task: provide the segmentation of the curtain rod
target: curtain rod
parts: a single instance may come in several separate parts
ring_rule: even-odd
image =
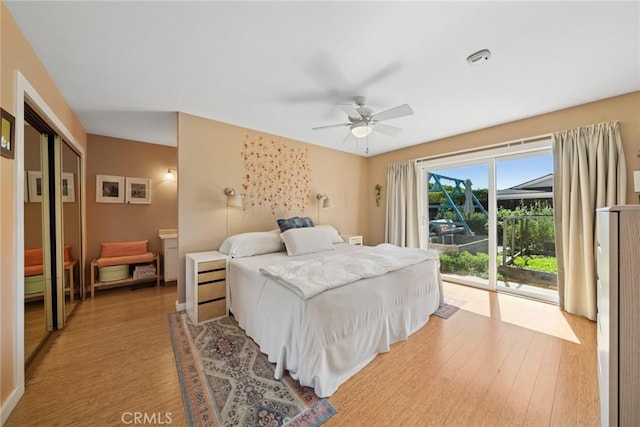
[[[443,154],[439,154],[415,159],[416,162],[428,161],[460,154],[465,154],[483,151],[490,149],[520,145],[546,140],[551,138],[553,134],[551,133],[531,137],[508,141],[485,146],[460,150]]]

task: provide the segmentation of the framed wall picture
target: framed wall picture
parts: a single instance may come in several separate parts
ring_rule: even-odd
[[[73,173],[63,172],[62,181],[62,198],[63,202],[75,202],[75,194],[74,175]]]
[[[38,203],[42,202],[42,175],[41,171],[27,171],[28,189],[28,198],[29,202],[34,203]]]
[[[142,178],[138,178],[126,177],[126,203],[133,204],[151,204],[151,179]]]
[[[15,130],[15,120],[13,116],[3,109],[0,108],[1,126],[0,153],[1,156],[13,159],[14,158]]]
[[[124,177],[105,175],[96,175],[96,202],[101,203],[124,203],[125,198],[124,183],[125,182]]]

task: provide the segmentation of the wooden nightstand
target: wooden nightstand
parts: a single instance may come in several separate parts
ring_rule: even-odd
[[[228,316],[228,289],[226,280],[227,256],[217,251],[191,253],[186,255],[186,306],[188,315],[195,324],[221,317]]]
[[[343,237],[344,242],[353,245],[363,245],[363,237],[360,235],[341,235],[342,239]]]

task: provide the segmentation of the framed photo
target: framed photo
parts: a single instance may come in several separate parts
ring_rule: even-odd
[[[15,120],[13,116],[3,109],[0,108],[1,112],[1,128],[0,151],[1,156],[13,159],[14,157],[15,131]]]
[[[63,172],[62,177],[62,198],[63,202],[75,202],[75,191],[74,178],[74,174],[72,173]]]
[[[151,179],[140,178],[136,178],[126,177],[126,203],[133,204],[151,204]]]
[[[33,203],[37,203],[42,202],[42,175],[41,171],[27,171],[28,187],[28,198],[29,202]]]
[[[125,198],[124,195],[124,177],[104,175],[96,175],[96,202],[101,203],[124,203]]]

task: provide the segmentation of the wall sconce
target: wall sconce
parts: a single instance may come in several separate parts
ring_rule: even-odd
[[[316,194],[316,198],[318,201],[318,226],[320,223],[320,206],[322,205],[323,208],[328,208],[332,207],[332,203],[331,201],[326,194],[318,193]]]
[[[242,207],[242,197],[236,193],[233,188],[225,188],[224,193],[227,197],[227,237],[231,236],[230,235],[230,207]]]
[[[224,193],[227,197],[227,206],[230,207],[242,207],[242,198],[240,195],[236,194],[235,190],[232,188],[225,188]]]
[[[164,180],[167,181],[176,181],[176,179],[177,169],[173,169],[169,168],[165,174],[164,176]],[[175,170],[175,175],[174,173]]]
[[[331,201],[326,194],[324,194],[318,193],[317,195],[316,193],[316,198],[318,201],[318,203],[322,202],[322,207],[324,208],[328,208],[332,207],[332,203]]]

